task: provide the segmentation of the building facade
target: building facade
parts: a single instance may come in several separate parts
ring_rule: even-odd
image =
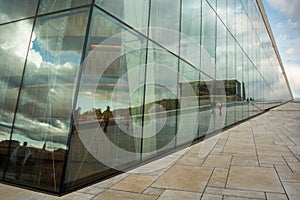
[[[292,95],[269,24],[260,0],[84,0],[33,0],[29,1],[19,0],[0,0],[0,69],[0,180],[4,182],[58,194],[65,193],[95,181],[101,180],[174,150],[189,145],[194,141],[202,139],[223,129],[291,100]]]

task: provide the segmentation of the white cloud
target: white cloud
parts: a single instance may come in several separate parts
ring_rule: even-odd
[[[299,77],[300,71],[300,65],[294,64],[285,64],[285,69],[288,79],[290,85],[295,98],[300,98],[300,81]]]
[[[290,0],[286,1],[282,0],[267,0],[268,3],[275,9],[285,14],[290,18],[296,20],[298,20],[300,17],[300,11],[299,13],[300,7],[300,1],[298,0]]]
[[[296,53],[296,50],[293,48],[289,48],[286,52],[287,54],[292,55]]]

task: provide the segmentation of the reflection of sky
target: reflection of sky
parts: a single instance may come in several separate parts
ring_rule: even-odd
[[[60,51],[60,53],[56,55],[53,55],[50,50],[45,49],[39,40],[36,38],[32,43],[32,49],[37,52],[41,57],[43,62],[56,63],[57,63],[58,60],[60,64],[64,64],[70,62],[75,63],[79,63],[81,58],[81,55],[77,53],[62,53],[62,51]]]
[[[25,141],[27,142],[29,147],[33,147],[41,149],[43,147],[44,141],[41,141],[33,140],[26,136],[18,134],[14,134],[12,140],[18,140],[20,143],[21,144]],[[46,150],[50,150],[49,151],[60,149],[58,148],[65,149],[66,147],[66,146],[62,144],[58,143],[54,143],[50,141],[47,141],[46,146]],[[0,140],[2,139],[1,137]]]

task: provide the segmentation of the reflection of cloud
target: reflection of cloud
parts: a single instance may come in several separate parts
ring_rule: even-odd
[[[38,142],[42,142],[46,141],[56,143],[62,144],[66,144],[67,137],[68,131],[68,124],[58,119],[53,119],[50,121],[43,122],[32,119],[19,114],[17,123],[15,124],[14,131],[14,135],[18,134],[29,138]],[[6,127],[11,127],[11,121],[13,114],[6,112],[1,112],[2,116],[0,120],[1,128],[0,132],[1,138],[9,138],[9,131],[4,131]],[[40,128],[43,127],[43,129]]]
[[[19,114],[17,124],[15,124],[15,129],[16,133],[18,131],[22,133],[21,135],[26,135],[28,138],[39,141],[50,141],[59,143],[64,144],[66,144],[68,129],[66,125],[64,123],[57,119],[49,122],[51,123],[42,122],[29,118]],[[43,130],[40,128],[43,127]]]

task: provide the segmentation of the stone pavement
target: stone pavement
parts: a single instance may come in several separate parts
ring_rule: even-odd
[[[140,167],[128,172],[61,197],[57,197],[0,184],[0,200],[7,200],[35,200],[70,199],[81,200],[136,199],[150,200],[197,199],[227,200],[246,199],[270,199],[279,200],[290,199],[299,200],[300,198],[300,103],[288,103],[247,121],[190,147]]]

